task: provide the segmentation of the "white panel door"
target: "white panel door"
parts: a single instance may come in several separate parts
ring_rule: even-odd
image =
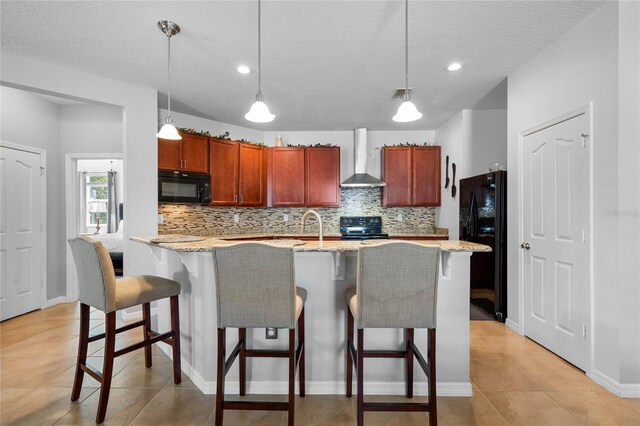
[[[43,269],[42,257],[44,253],[42,229],[41,183],[41,156],[38,154],[2,147],[0,153],[0,321],[41,308]]]
[[[587,133],[588,122],[585,113],[524,137],[523,175],[524,179],[524,240],[521,246],[524,253],[524,334],[585,371],[587,359],[587,349],[586,330],[589,288],[588,283],[588,250],[587,239],[588,217],[588,149],[582,135]]]

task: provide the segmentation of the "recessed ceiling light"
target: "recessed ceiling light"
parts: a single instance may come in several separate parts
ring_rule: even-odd
[[[237,67],[237,71],[242,74],[249,74],[251,71],[249,67],[244,65],[241,65]]]
[[[455,63],[451,63],[447,68],[448,71],[456,71],[461,69],[462,67],[462,65],[460,63],[454,62]]]

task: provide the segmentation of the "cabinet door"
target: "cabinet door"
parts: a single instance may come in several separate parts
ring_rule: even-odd
[[[305,162],[306,164],[306,188],[305,205],[312,207],[338,207],[340,203],[340,148],[332,148],[306,148]]]
[[[158,168],[165,170],[181,170],[181,164],[182,141],[178,140],[157,139],[158,147]]]
[[[262,147],[245,143],[239,143],[239,195],[238,204],[242,206],[266,206],[266,157]]]
[[[273,148],[269,149],[270,201],[270,206],[304,206],[305,202],[305,149],[302,147],[290,147],[288,148]]]
[[[408,206],[412,205],[412,172],[411,151],[411,147],[383,147],[383,181],[387,184],[383,189],[383,206]]]
[[[440,206],[441,190],[440,157],[440,146],[430,146],[428,147],[413,147],[412,157],[413,183],[413,206]]]
[[[188,171],[202,173],[209,173],[209,138],[205,136],[196,135],[188,133],[183,133],[182,146],[182,169]]]
[[[238,201],[238,142],[222,140],[211,138],[210,143],[211,205],[237,205]]]

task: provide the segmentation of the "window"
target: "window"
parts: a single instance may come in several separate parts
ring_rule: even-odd
[[[108,196],[107,185],[108,179],[106,173],[88,173],[86,181],[86,198],[88,206],[87,210],[86,223],[87,227],[96,225],[96,219],[99,218],[100,224],[105,225],[107,221],[107,208]]]

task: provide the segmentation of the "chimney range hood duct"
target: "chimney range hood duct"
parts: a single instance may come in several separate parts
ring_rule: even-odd
[[[348,179],[341,183],[341,188],[362,188],[383,187],[387,185],[384,182],[366,173],[367,165],[367,128],[358,128],[354,130],[355,138],[355,174],[348,178]]]

